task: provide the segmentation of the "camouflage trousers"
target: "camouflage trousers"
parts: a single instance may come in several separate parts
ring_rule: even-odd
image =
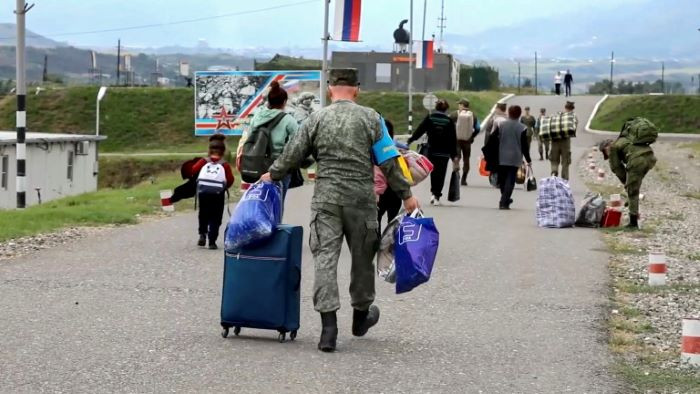
[[[551,141],[551,147],[549,156],[551,167],[551,173],[564,179],[569,180],[569,167],[572,161],[571,144],[571,139],[569,138],[560,139]],[[561,171],[559,171],[559,166],[561,163]]]
[[[652,156],[649,158],[645,156],[636,159],[632,159],[627,166],[627,175],[625,185],[625,189],[628,195],[629,207],[629,211],[630,215],[639,215],[639,199],[640,191],[643,179],[646,175],[656,164],[656,158]]]
[[[353,308],[366,311],[375,299],[375,270],[373,261],[379,244],[379,237],[376,206],[354,207],[323,203],[313,203],[310,227],[310,248],[314,258],[315,272],[313,301],[315,309],[319,312],[330,312],[340,309],[340,304],[337,277],[337,269],[343,241],[347,242],[351,255],[350,297]]]

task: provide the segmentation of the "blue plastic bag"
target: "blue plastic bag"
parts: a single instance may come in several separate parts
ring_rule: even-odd
[[[439,242],[439,233],[432,218],[426,218],[416,214],[403,217],[396,233],[395,254],[396,278],[396,294],[407,292],[429,280],[438,250]]]
[[[282,193],[280,183],[256,182],[246,191],[237,205],[227,225],[225,236],[225,251],[234,252],[243,247],[267,240],[272,236],[277,225],[281,223],[282,207]]]

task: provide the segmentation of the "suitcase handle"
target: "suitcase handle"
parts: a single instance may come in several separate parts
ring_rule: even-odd
[[[295,292],[300,290],[301,278],[301,270],[299,267],[295,267],[297,274],[297,281],[295,286],[294,289]]]

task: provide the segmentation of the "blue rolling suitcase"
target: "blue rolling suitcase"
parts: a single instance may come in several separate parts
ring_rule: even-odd
[[[234,327],[234,334],[239,335],[242,327],[250,328],[278,330],[280,342],[284,342],[289,332],[291,341],[295,339],[299,327],[300,309],[301,256],[302,250],[303,230],[302,226],[279,225],[270,240],[260,244],[234,251],[227,251],[225,257],[221,312],[222,337],[227,338],[230,328]]]

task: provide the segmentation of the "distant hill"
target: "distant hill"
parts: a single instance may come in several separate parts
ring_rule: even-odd
[[[165,77],[183,85],[184,81],[179,75],[179,61],[189,61],[191,71],[206,70],[212,67],[227,69],[251,69],[253,65],[253,59],[229,54],[195,55],[174,54],[154,56],[141,53],[137,54],[131,52],[136,84],[150,84],[152,75],[155,71],[156,58],[159,65],[159,72]],[[44,47],[27,47],[27,77],[29,81],[39,81],[42,76],[44,56],[48,54],[48,70],[50,74],[59,75],[68,82],[75,83],[84,83],[89,82],[90,50],[77,48],[69,46]],[[15,79],[15,48],[11,46],[0,46],[0,79]],[[113,83],[115,78],[117,60],[115,54],[97,52],[97,65],[103,75],[104,83]]]
[[[582,59],[607,57],[613,49],[618,57],[637,58],[665,58],[669,60],[676,58],[700,58],[700,34],[697,30],[700,25],[700,5],[698,0],[677,0],[669,1],[645,0],[635,4],[620,5],[612,1],[607,9],[600,7],[590,7],[570,15],[566,14],[566,2],[562,2],[562,15],[558,18],[529,19],[521,21],[503,21],[507,26],[491,29],[472,35],[445,35],[449,51],[471,59],[508,58],[530,56],[537,50],[544,58],[573,58]]]
[[[52,40],[28,30],[26,32],[26,45],[29,46],[39,48],[52,48],[69,46],[67,44]],[[0,23],[0,46],[5,45],[11,46],[15,45],[16,39],[16,29],[15,24],[5,23]]]

